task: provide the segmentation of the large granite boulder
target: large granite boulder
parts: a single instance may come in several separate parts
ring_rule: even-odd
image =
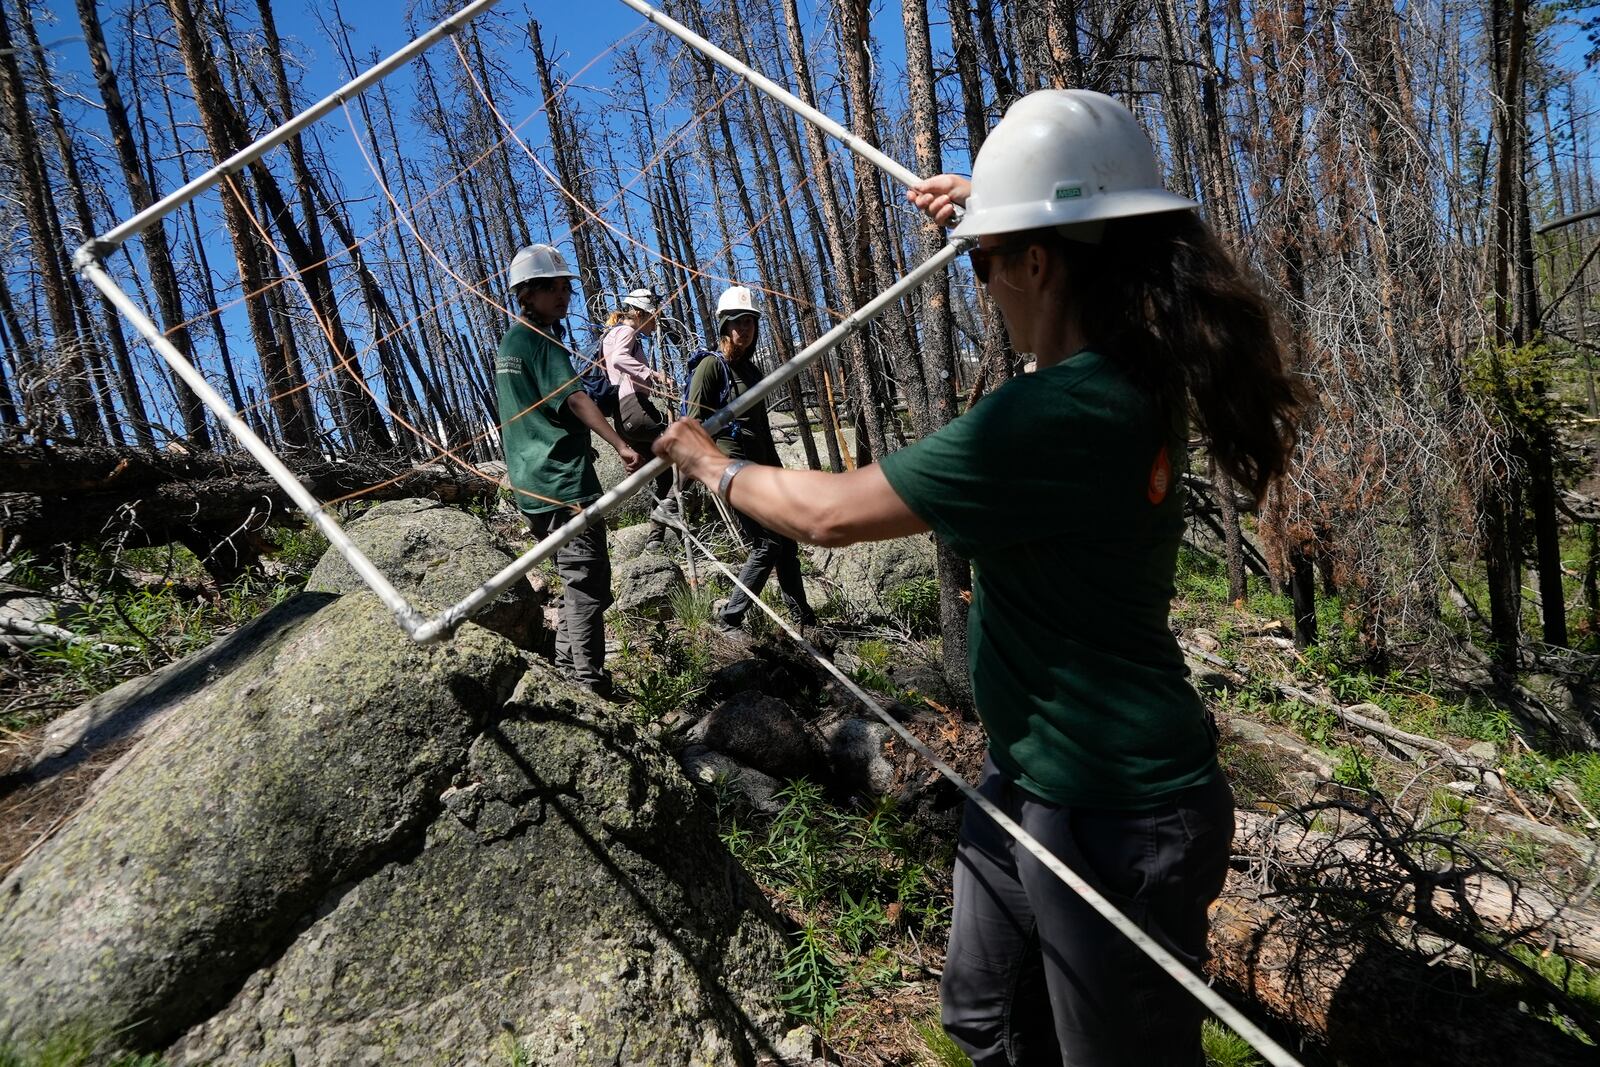
[[[836,591],[849,614],[864,620],[881,620],[896,616],[896,593],[915,580],[931,579],[936,576],[935,550],[930,535],[916,535],[887,541],[865,542],[839,548],[813,547],[810,551],[813,562],[829,586]]]
[[[525,1062],[551,1067],[624,1064],[682,1066],[792,1062],[808,1042],[783,1041],[778,981],[784,946],[778,925],[757,889],[728,857],[687,782],[667,755],[616,714],[538,668],[529,674],[500,721],[473,741],[464,770],[418,849],[393,861],[328,903],[278,959],[255,975],[223,1011],[185,1036],[168,1054],[175,1063],[471,1064]]]
[[[412,604],[425,612],[446,608],[464,598],[513,559],[496,545],[488,527],[478,518],[437,501],[413,498],[380,503],[356,518],[346,528],[351,539]],[[472,620],[476,623],[507,638],[524,650],[538,648],[543,622],[542,606],[546,596],[543,586],[520,581]],[[314,569],[305,588],[310,592],[346,593],[367,588],[359,576],[338,551],[329,549]]]
[[[108,772],[76,815],[0,883],[0,1037],[25,1038],[94,1027],[135,1048],[158,1048],[222,1005],[249,975],[279,952],[336,887],[365,877],[414,844],[439,807],[439,795],[464,765],[471,742],[523,670],[523,659],[506,640],[468,624],[450,644],[424,648],[407,639],[375,596],[359,592],[259,634],[249,657],[233,665],[225,684],[202,685],[167,711],[159,727]]]
[[[161,1051],[171,1064],[387,1064],[696,1065],[809,1063],[810,1035],[782,1033],[783,927],[719,841],[714,820],[671,758],[624,717],[525,657],[503,638],[469,623],[449,643],[424,648],[408,641],[373,594],[307,595],[262,620],[206,680],[171,681],[150,732],[101,779],[80,811],[0,883],[0,1041],[26,1046],[63,1033],[101,1035],[102,1051]]]

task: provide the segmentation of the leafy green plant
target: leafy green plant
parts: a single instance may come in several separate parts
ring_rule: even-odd
[[[654,721],[689,702],[699,692],[692,679],[685,675],[658,671],[652,671],[642,676],[632,687],[633,705],[636,717],[646,722]]]
[[[898,696],[898,691],[887,671],[893,654],[889,644],[876,639],[869,639],[859,643],[853,651],[859,663],[851,672],[852,680],[864,688],[881,693],[892,698]]]
[[[858,954],[873,943],[882,929],[889,925],[887,913],[880,903],[864,894],[858,899],[847,889],[841,889],[840,894],[840,909],[834,923],[834,934],[850,952]]]
[[[1354,745],[1344,745],[1341,750],[1341,760],[1334,768],[1333,777],[1334,781],[1353,788],[1363,790],[1372,790],[1376,785],[1372,770],[1372,762],[1364,757]]]
[[[1450,834],[1461,833],[1467,829],[1467,818],[1473,809],[1474,803],[1472,799],[1448,789],[1438,788],[1432,794],[1430,800],[1430,811],[1434,822],[1433,829],[1441,833]]]
[[[910,579],[889,590],[886,596],[887,605],[896,618],[915,635],[922,635],[936,631],[939,627],[939,584],[936,578],[925,576]]]
[[[1316,745],[1325,745],[1338,725],[1335,714],[1325,708],[1295,701],[1275,705],[1274,716],[1288,722],[1304,738]]]
[[[791,1013],[800,1018],[822,1024],[830,1020],[839,1007],[841,982],[845,973],[828,953],[817,924],[807,921],[797,934],[797,943],[786,953],[783,967],[776,976],[785,988],[780,998]]]
[[[316,527],[307,526],[296,528],[275,528],[268,533],[268,539],[276,548],[275,559],[291,572],[309,574],[328,548],[327,538]]]

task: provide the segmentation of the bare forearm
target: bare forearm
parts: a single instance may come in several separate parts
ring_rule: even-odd
[[[842,474],[794,470],[752,464],[740,469],[731,484],[728,499],[731,505],[770,528],[798,541],[832,547],[870,540],[883,540],[926,531],[929,527],[905,506],[876,465]],[[706,461],[694,475],[715,492],[730,460]]]
[[[586,393],[576,392],[569,396],[567,403],[582,423],[614,449],[620,452],[628,446],[594,402]]]

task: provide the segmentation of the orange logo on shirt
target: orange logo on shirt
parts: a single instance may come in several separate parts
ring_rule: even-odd
[[[1159,452],[1151,469],[1147,489],[1147,497],[1152,505],[1158,505],[1164,500],[1170,488],[1173,474],[1167,447],[1163,446]]]

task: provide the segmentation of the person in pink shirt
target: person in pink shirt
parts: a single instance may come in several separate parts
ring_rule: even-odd
[[[641,288],[626,294],[620,307],[609,315],[602,341],[602,351],[605,367],[611,382],[618,387],[618,431],[636,449],[648,449],[666,429],[667,421],[654,400],[670,391],[671,379],[649,365],[644,358],[643,339],[656,331],[660,307],[657,295],[651,289]],[[671,494],[673,479],[671,471],[667,469],[653,483],[654,507],[645,550],[660,549],[666,528],[679,522],[676,502]]]

